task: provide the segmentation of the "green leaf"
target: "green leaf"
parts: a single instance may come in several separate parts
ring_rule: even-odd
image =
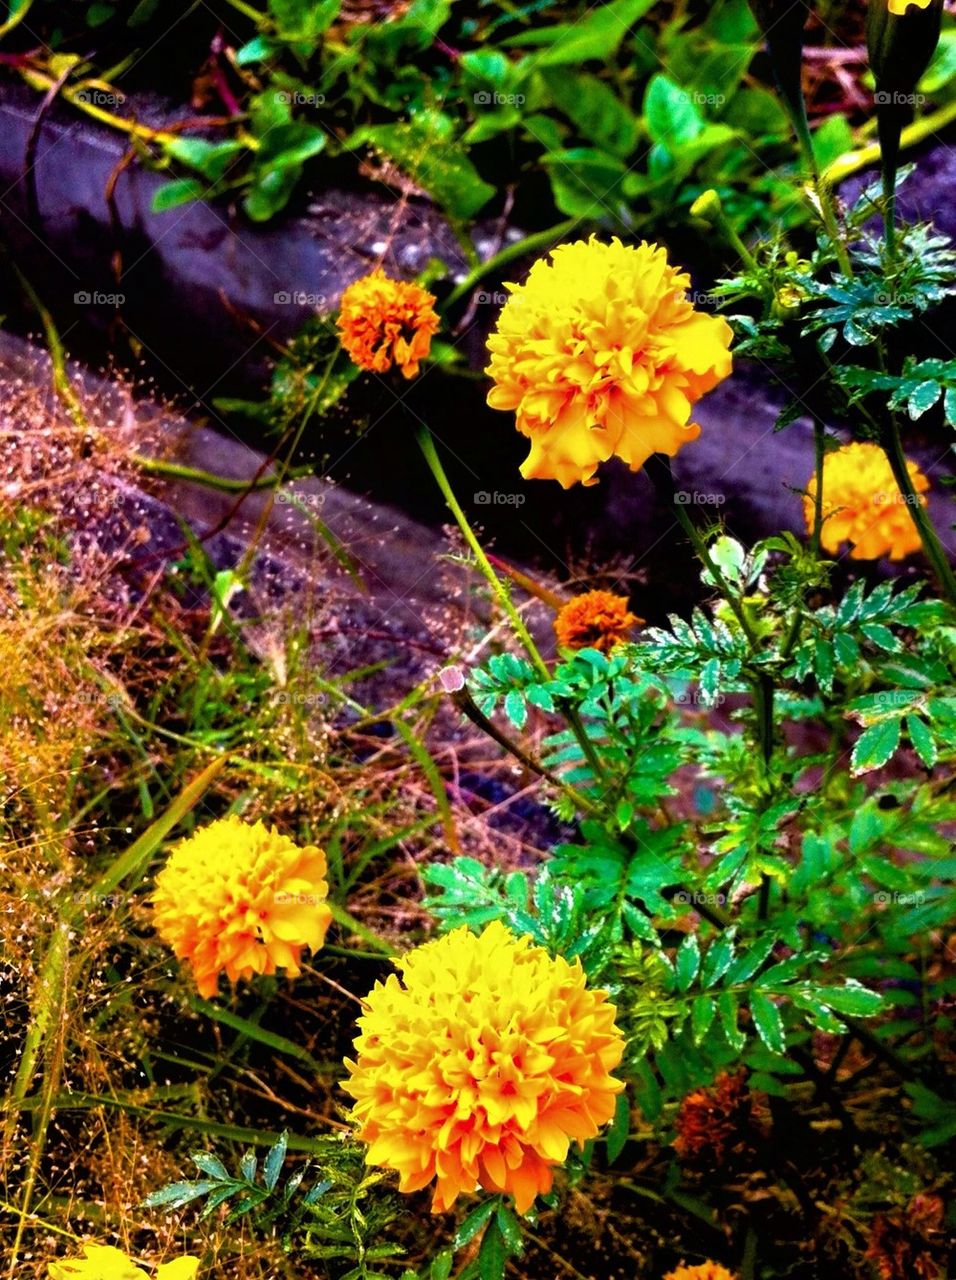
[[[605,81],[591,75],[577,75],[562,71],[545,73],[544,78],[554,103],[574,125],[581,137],[592,143],[600,150],[625,159],[632,153],[638,141],[639,121]]]
[[[278,1140],[269,1151],[265,1158],[263,1168],[263,1179],[265,1187],[271,1192],[276,1187],[286,1155],[288,1147],[288,1136],[284,1131]]]
[[[761,991],[752,991],[750,998],[750,1007],[756,1029],[761,1038],[771,1051],[781,1054],[785,1052],[786,1042],[780,1011],[774,1001]]]
[[[720,993],[717,1003],[721,1024],[727,1041],[735,1051],[741,1052],[746,1043],[746,1037],[738,1026],[738,1010],[736,994],[730,990]]]
[[[864,730],[855,744],[851,756],[851,771],[855,776],[881,767],[892,757],[899,745],[901,733],[901,719],[897,717],[889,717]]]
[[[453,1248],[457,1251],[472,1240],[484,1226],[496,1211],[499,1203],[496,1198],[489,1198],[469,1213],[458,1228],[453,1239]]]
[[[195,178],[185,178],[164,183],[154,193],[151,205],[152,212],[159,213],[178,207],[191,201],[205,198],[208,192],[208,185]]]
[[[706,988],[713,986],[724,976],[735,958],[735,950],[732,938],[725,933],[709,946],[704,961],[702,973],[702,985]]]
[[[606,1135],[607,1153],[608,1163],[613,1164],[621,1153],[628,1139],[630,1128],[630,1106],[626,1091],[618,1095],[616,1102],[614,1115]]]
[[[531,66],[537,68],[571,64],[575,65],[588,60],[608,61],[614,54],[631,27],[652,8],[657,0],[612,0],[612,2],[593,9],[577,22],[557,24],[549,27],[536,27],[506,41],[510,46],[529,45],[546,46],[527,60]]]
[[[817,988],[814,993],[820,1001],[835,1012],[852,1016],[867,1017],[878,1013],[884,1004],[880,995],[852,979],[848,979],[843,987]]]
[[[498,1223],[497,1217],[493,1217],[488,1223],[481,1241],[478,1256],[478,1272],[481,1280],[502,1280],[509,1253],[505,1239]]]
[[[691,1026],[694,1042],[697,1046],[704,1040],[715,1018],[717,1007],[714,997],[707,995],[699,995],[694,1000],[691,1012]]]
[[[697,974],[700,960],[700,954],[696,935],[690,933],[684,940],[677,952],[675,970],[678,990],[684,992],[689,988]]]
[[[697,138],[704,128],[705,122],[690,93],[663,74],[658,73],[649,81],[644,100],[644,115],[648,131],[653,141],[673,151]]]
[[[931,769],[935,766],[938,756],[938,752],[936,742],[930,729],[925,722],[918,717],[910,714],[905,720],[907,732],[914,749],[927,769]]]
[[[455,144],[455,125],[451,117],[436,110],[424,110],[405,123],[363,126],[345,141],[351,150],[363,145],[379,149],[432,196],[438,204],[457,220],[471,218],[495,193],[495,188],[483,180],[468,157]]]

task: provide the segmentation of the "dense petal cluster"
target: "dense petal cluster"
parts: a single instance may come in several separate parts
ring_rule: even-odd
[[[823,512],[822,547],[830,553],[838,553],[843,543],[851,543],[851,559],[877,559],[885,555],[896,561],[921,548],[920,538],[905,497],[901,494],[884,451],[876,443],[850,443],[825,456],[823,474]],[[804,500],[804,513],[808,531],[813,529],[816,482],[815,475],[809,483]],[[921,495],[929,488],[929,482],[915,462],[907,461],[907,468],[915,490]],[[921,504],[926,506],[926,498],[919,496]]]
[[[371,372],[386,373],[395,363],[407,380],[419,373],[419,362],[428,357],[432,337],[438,330],[439,320],[433,306],[436,298],[416,283],[392,279],[379,268],[346,287],[341,299],[338,325],[342,346],[356,365]]]
[[[720,1264],[708,1260],[703,1263],[690,1266],[682,1264],[665,1276],[663,1280],[736,1280],[736,1276]]]
[[[556,478],[565,489],[577,482],[594,484],[598,465],[615,456],[637,471],[654,452],[674,456],[682,446],[698,436],[700,428],[689,420],[694,402],[731,372],[731,330],[724,320],[697,311],[686,296],[691,278],[668,264],[665,249],[645,243],[631,248],[615,238],[608,244],[592,239],[562,245],[534,264],[524,285],[508,284],[510,295],[488,344],[492,359],[487,371],[495,383],[487,398],[493,408],[516,411],[517,428],[532,441],[530,453],[520,470],[526,478]]]
[[[328,892],[326,856],[315,846],[298,847],[292,840],[259,822],[248,823],[232,815],[207,825],[176,847],[157,878],[153,897],[154,925],[179,958],[190,963],[199,992],[207,997],[215,993],[221,972],[232,982],[283,969],[291,976],[298,975],[302,949],[316,950],[322,946],[332,916],[326,901]]]
[[[739,1158],[750,1150],[750,1143],[754,1135],[753,1097],[747,1085],[745,1071],[733,1073],[719,1072],[713,1086],[695,1089],[683,1097],[675,1119],[676,1134],[673,1145],[682,1164],[690,1168],[709,1172],[727,1165],[733,1157]]]
[[[643,620],[629,610],[627,598],[605,590],[595,590],[575,596],[558,612],[554,625],[559,645],[572,649],[595,648],[606,654],[627,638],[629,629]]]
[[[90,1244],[85,1244],[83,1257],[48,1263],[48,1275],[51,1280],[147,1280],[147,1274],[123,1252],[115,1247]],[[194,1280],[199,1267],[199,1259],[192,1256],[182,1256],[159,1266],[155,1274],[156,1280]]]
[[[512,1194],[519,1212],[552,1187],[553,1167],[566,1160],[570,1142],[592,1139],[614,1113],[616,1095],[625,1087],[610,1074],[621,1060],[624,1044],[605,992],[588,990],[579,961],[570,964],[493,922],[477,937],[463,927],[415,949],[398,963],[401,973],[375,985],[367,1000],[346,1089],[354,1097],[359,1137],[369,1144],[368,1163],[398,1171],[400,1189],[410,1193],[434,1182],[433,1211],[448,1210],[458,1195],[482,1187]]]

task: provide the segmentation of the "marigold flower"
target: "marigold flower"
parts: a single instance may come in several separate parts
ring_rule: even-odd
[[[629,611],[627,598],[605,590],[595,590],[577,595],[561,608],[553,624],[560,646],[573,649],[594,648],[606,654],[626,639],[629,629],[644,620]]]
[[[216,992],[219,975],[224,972],[231,982],[284,969],[291,976],[297,976],[303,947],[314,951],[322,946],[332,916],[327,904],[327,864],[324,852],[313,845],[298,847],[292,840],[259,822],[248,823],[233,815],[208,824],[176,847],[156,879],[153,904],[155,928],[179,958],[189,961],[200,994],[207,998]]]
[[[90,1244],[84,1244],[84,1257],[48,1263],[48,1275],[51,1280],[146,1280],[147,1274],[123,1252],[115,1247]],[[194,1280],[201,1261],[194,1256],[183,1256],[158,1266],[154,1280]]]
[[[888,460],[880,447],[874,443],[865,442],[846,445],[825,456],[823,474],[823,512],[822,545],[827,552],[838,553],[843,542],[852,543],[851,559],[876,559],[885,556],[898,561],[921,547],[919,534],[906,501],[898,487]],[[816,476],[809,481],[804,501],[804,514],[808,531],[813,529]],[[914,488],[920,495],[930,488],[929,482],[916,463],[908,460],[907,466]],[[920,496],[920,503],[925,506],[926,499]]]
[[[673,456],[701,430],[689,421],[693,403],[731,372],[731,331],[725,320],[698,312],[685,296],[691,278],[668,264],[665,249],[645,243],[633,248],[614,238],[608,245],[593,238],[560,246],[534,264],[524,285],[507,284],[511,294],[488,341],[491,362],[486,371],[495,383],[487,398],[493,408],[516,411],[518,430],[531,439],[531,452],[520,468],[524,478],[551,478],[567,488],[576,483],[595,484],[597,465],[616,455],[635,471],[655,452]]]
[[[683,1165],[702,1171],[712,1171],[726,1165],[730,1157],[748,1153],[754,1133],[753,1097],[747,1085],[745,1071],[733,1073],[720,1073],[712,1086],[693,1090],[682,1099],[675,1121],[676,1135],[672,1145]]]
[[[682,1264],[665,1276],[663,1280],[736,1280],[735,1275],[720,1264],[708,1260],[703,1263],[690,1266]]]
[[[414,1192],[434,1182],[433,1212],[449,1210],[459,1194],[481,1187],[511,1194],[521,1213],[552,1186],[553,1167],[566,1160],[570,1142],[592,1139],[615,1112],[615,1097],[625,1086],[609,1074],[621,1060],[624,1044],[605,990],[589,991],[578,959],[572,965],[493,922],[478,937],[462,927],[407,954],[398,964],[401,973],[376,984],[368,997],[356,1045],[356,1061],[346,1060],[359,1138],[368,1144],[367,1163],[397,1171],[402,1192]]]
[[[416,283],[394,280],[379,268],[349,285],[343,292],[337,324],[342,345],[356,365],[371,372],[385,373],[396,363],[407,380],[419,373],[419,362],[429,355],[432,336],[438,331],[439,319],[433,307],[436,298]]]

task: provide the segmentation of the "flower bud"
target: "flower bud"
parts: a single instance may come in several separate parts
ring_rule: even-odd
[[[943,0],[868,0],[866,32],[870,65],[875,78],[878,93],[911,94],[926,70],[939,42]]]
[[[717,191],[712,188],[702,193],[691,206],[690,212],[693,217],[699,218],[710,223],[716,223],[721,220],[723,213],[721,200]]]

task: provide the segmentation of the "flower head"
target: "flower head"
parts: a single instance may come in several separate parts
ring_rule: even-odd
[[[594,648],[606,654],[626,639],[629,629],[643,620],[629,611],[627,598],[605,590],[595,590],[575,596],[558,612],[554,625],[559,645],[571,649]]]
[[[846,445],[825,456],[823,472],[823,512],[822,545],[828,552],[837,553],[844,542],[851,543],[851,559],[877,559],[885,555],[896,561],[921,548],[920,538],[906,500],[900,491],[883,450],[876,444],[864,442]],[[804,501],[804,514],[809,532],[813,528],[816,476],[809,481]],[[915,490],[920,496],[929,488],[929,482],[915,462],[907,461],[907,467]],[[920,504],[926,506],[926,498],[919,496]]]
[[[703,1263],[690,1266],[682,1264],[665,1276],[663,1280],[736,1280],[736,1276],[720,1264],[708,1260]]]
[[[378,268],[347,287],[342,295],[337,323],[343,347],[357,366],[373,372],[386,373],[395,363],[409,380],[418,374],[420,361],[428,356],[432,337],[438,331],[439,319],[433,307],[436,298],[416,283],[394,280]]]
[[[745,1072],[720,1073],[712,1086],[693,1090],[682,1099],[675,1121],[676,1134],[673,1145],[682,1164],[701,1171],[711,1171],[727,1164],[730,1158],[747,1152],[754,1133],[753,1098],[747,1085]]]
[[[147,1274],[124,1253],[115,1247],[90,1244],[85,1244],[83,1257],[48,1263],[48,1275],[51,1280],[147,1280]],[[199,1259],[192,1256],[183,1256],[158,1266],[155,1280],[194,1280],[199,1267]]]
[[[156,880],[153,902],[155,928],[179,958],[189,960],[201,996],[214,995],[222,971],[233,982],[282,969],[296,977],[303,948],[320,949],[332,916],[327,903],[326,856],[317,846],[298,847],[292,840],[259,822],[248,823],[232,815],[207,825],[177,846]]]
[[[411,1193],[434,1182],[433,1211],[448,1210],[458,1195],[478,1187],[510,1193],[522,1213],[552,1185],[553,1167],[566,1160],[570,1142],[592,1139],[615,1112],[615,1097],[624,1086],[609,1074],[621,1061],[624,1045],[605,991],[588,991],[579,961],[570,964],[493,922],[477,937],[463,927],[413,950],[398,963],[401,973],[376,984],[368,997],[346,1089],[356,1100],[354,1112],[360,1139],[368,1143],[367,1162],[398,1171],[400,1190]]]
[[[614,238],[608,245],[593,238],[560,246],[534,264],[524,285],[507,285],[511,293],[488,344],[492,360],[486,371],[496,383],[487,398],[493,408],[516,411],[518,430],[531,439],[531,450],[520,471],[525,478],[551,478],[567,488],[577,482],[593,485],[598,465],[615,455],[636,471],[655,451],[673,456],[700,431],[689,419],[696,400],[731,372],[730,329],[724,320],[698,312],[685,296],[691,279],[668,264],[665,249],[645,243],[633,248]]]

